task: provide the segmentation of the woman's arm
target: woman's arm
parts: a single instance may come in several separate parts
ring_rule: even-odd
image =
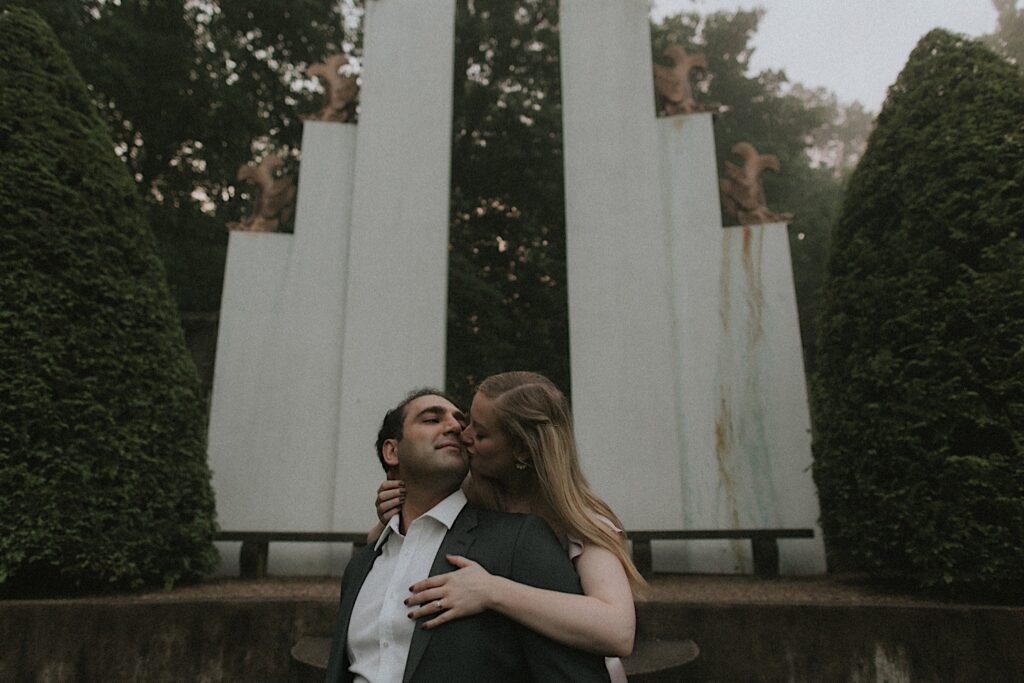
[[[433,628],[449,621],[492,609],[556,641],[586,651],[607,656],[628,656],[632,651],[635,632],[635,612],[632,594],[623,566],[612,553],[598,546],[588,545],[575,561],[585,595],[577,595],[537,588],[492,575],[475,562],[458,556],[448,556],[448,561],[461,569],[420,581],[412,587],[413,594],[405,603],[410,606],[423,605],[409,613],[410,619],[441,612],[425,624],[425,628]]]

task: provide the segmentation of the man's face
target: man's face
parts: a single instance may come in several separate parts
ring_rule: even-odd
[[[461,442],[461,434],[465,421],[465,416],[456,406],[443,397],[432,395],[417,397],[405,406],[402,439],[386,441],[384,448],[384,456],[389,465],[398,465],[400,469],[399,476],[404,479],[431,477],[449,475],[461,481],[468,470],[468,461],[465,450]]]

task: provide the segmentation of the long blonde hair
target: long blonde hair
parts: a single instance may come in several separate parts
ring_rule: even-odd
[[[566,396],[547,378],[534,372],[515,371],[489,376],[476,389],[493,402],[498,426],[517,453],[529,454],[529,464],[544,501],[554,518],[548,521],[564,532],[580,538],[583,542],[605,548],[619,559],[635,592],[647,584],[633,564],[626,547],[624,536],[598,518],[603,517],[622,529],[622,524],[606,503],[593,492],[580,468],[571,412]]]

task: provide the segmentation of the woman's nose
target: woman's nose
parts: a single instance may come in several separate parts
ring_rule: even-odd
[[[461,436],[461,440],[464,445],[472,445],[473,437],[471,432],[471,428],[467,427],[463,429]]]

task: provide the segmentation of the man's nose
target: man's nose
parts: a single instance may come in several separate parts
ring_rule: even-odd
[[[462,434],[462,425],[460,421],[453,416],[448,416],[445,423],[445,433],[451,433]]]

